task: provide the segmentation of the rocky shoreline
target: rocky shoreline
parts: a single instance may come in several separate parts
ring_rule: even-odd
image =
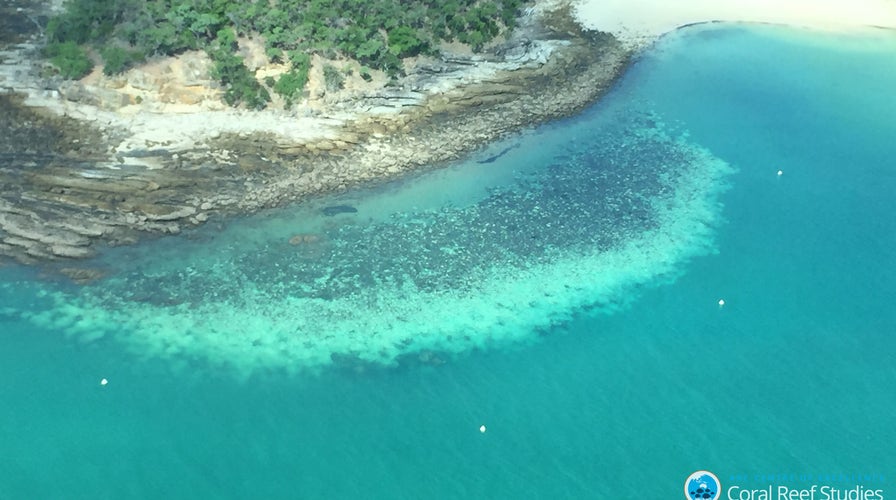
[[[0,145],[0,258],[28,264],[57,261],[64,270],[75,259],[90,257],[103,245],[133,244],[147,234],[174,234],[212,219],[251,212],[394,177],[451,160],[523,128],[577,112],[601,96],[624,69],[632,53],[609,35],[581,31],[567,14],[543,14],[487,56],[453,55],[421,64],[397,86],[326,103],[328,108],[304,120],[312,125],[300,136],[282,131],[303,118],[266,111],[273,126],[240,128],[239,119],[252,113],[220,110],[217,114],[237,121],[236,126],[209,130],[202,136],[185,136],[185,140],[155,139],[143,132],[190,118],[188,114],[154,115],[154,121],[127,128],[102,114],[85,115],[83,102],[65,93],[71,87],[21,89],[8,83],[23,81],[21,73],[10,77],[16,52],[5,51],[6,78],[0,68],[0,108],[0,130],[7,138]],[[70,268],[66,273],[78,279],[86,277]],[[70,107],[55,110],[54,101]]]

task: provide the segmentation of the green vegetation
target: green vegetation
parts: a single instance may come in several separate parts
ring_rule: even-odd
[[[100,53],[104,63],[103,72],[106,75],[111,75],[118,74],[143,61],[144,59],[143,55],[137,51],[128,50],[119,46],[112,45],[102,48]]]
[[[370,68],[382,70],[394,77],[402,73],[402,58],[433,53],[438,42],[458,40],[478,50],[505,30],[513,28],[521,0],[69,0],[63,13],[51,19],[47,25],[48,56],[65,77],[78,78],[86,57],[85,48],[98,51],[104,62],[104,73],[115,74],[153,55],[174,55],[187,50],[204,49],[214,61],[214,74],[226,88],[226,101],[234,105],[243,103],[252,108],[263,107],[270,99],[267,89],[259,83],[236,52],[236,37],[259,37],[264,41],[267,56],[275,61],[289,63],[290,69],[274,83],[273,90],[291,103],[300,95],[307,81],[310,56],[316,53],[328,58],[342,57],[356,60],[363,66],[360,75],[366,80],[370,78]]]
[[[360,70],[359,71],[359,76],[365,81],[369,82],[372,80],[372,76],[370,72],[372,70],[366,66],[361,66]]]
[[[291,58],[292,62],[290,70],[281,75],[274,86],[274,91],[284,98],[287,107],[291,106],[301,94],[308,80],[308,75],[311,63],[310,57],[307,53],[291,53]]]
[[[72,79],[78,79],[87,75],[93,69],[93,63],[85,52],[79,45],[74,42],[53,43],[49,44],[44,48],[44,55],[49,58],[50,62],[59,69],[60,74],[65,78]]]
[[[233,106],[243,102],[247,107],[254,109],[263,109],[270,100],[270,95],[266,88],[261,85],[255,77],[255,74],[246,67],[242,59],[236,55],[237,45],[235,34],[230,28],[223,28],[217,32],[217,37],[212,47],[208,52],[214,64],[212,70],[212,77],[216,78],[225,86],[224,101]]]
[[[335,66],[328,64],[323,67],[323,72],[325,87],[328,92],[335,92],[341,90],[344,86],[345,77]]]

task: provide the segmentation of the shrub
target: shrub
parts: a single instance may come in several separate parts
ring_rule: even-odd
[[[513,29],[516,25],[516,19],[519,9],[522,4],[521,0],[503,0],[503,8],[500,15],[502,21],[509,29]]]
[[[290,70],[281,75],[274,86],[274,91],[278,94],[283,97],[286,102],[287,107],[291,107],[303,91],[308,79],[308,74],[310,67],[310,58],[307,54],[301,53],[290,53],[290,57],[292,61],[292,66]]]
[[[106,46],[101,51],[101,56],[104,62],[103,71],[104,75],[112,75],[121,73],[131,67],[136,63],[141,62],[143,58],[142,54],[136,51],[130,51],[118,46]]]
[[[60,75],[67,79],[79,79],[87,75],[93,69],[93,63],[84,50],[77,44],[73,42],[63,42],[61,43],[52,43],[46,46],[44,50],[51,63],[59,69]]]
[[[385,43],[377,37],[373,37],[358,45],[354,52],[355,53],[349,53],[349,55],[364,63],[378,60],[380,56],[385,50]]]
[[[336,92],[340,90],[344,87],[344,77],[337,68],[332,65],[328,64],[323,67],[323,72],[325,87],[328,92]]]
[[[113,34],[117,24],[121,19],[125,12],[136,7],[136,2],[131,0],[71,0],[66,3],[64,12],[48,21],[46,32],[47,38],[50,42],[75,42],[79,44],[107,39]]]
[[[359,69],[359,74],[363,80],[369,82],[372,80],[372,76],[370,72],[372,70],[366,66],[361,66],[360,71]]]
[[[279,63],[283,61],[283,56],[284,54],[282,49],[278,47],[267,47],[265,51],[266,55],[271,62],[275,63]]]
[[[217,50],[211,54],[213,62],[212,76],[220,81],[225,87],[224,100],[233,107],[241,103],[245,104],[248,108],[260,110],[265,108],[270,99],[270,94],[256,79],[254,73],[245,66],[242,58],[224,50]]]
[[[408,57],[412,57],[428,51],[430,45],[426,37],[416,30],[406,26],[400,26],[388,32],[389,51],[401,58]]]

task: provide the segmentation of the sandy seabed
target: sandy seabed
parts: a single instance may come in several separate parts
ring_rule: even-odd
[[[829,30],[847,30],[857,27],[872,26],[896,29],[896,2],[889,0],[730,0],[723,1],[707,0],[677,0],[669,3],[653,0],[582,0],[575,3],[576,18],[585,27],[611,33],[628,43],[636,46],[650,43],[659,36],[684,25],[714,21],[771,23]]]

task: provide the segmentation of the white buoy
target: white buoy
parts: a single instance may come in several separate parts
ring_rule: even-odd
[[[108,384],[108,380],[105,378],[103,378],[100,382],[101,385],[104,386]]]
[[[782,176],[783,174],[783,170],[778,170],[777,173],[778,176]]]
[[[485,425],[481,425],[479,428],[479,429],[481,433],[485,433],[486,431],[487,430]]]
[[[723,307],[725,304],[725,303],[724,299],[720,299],[718,302],[719,307]]]

